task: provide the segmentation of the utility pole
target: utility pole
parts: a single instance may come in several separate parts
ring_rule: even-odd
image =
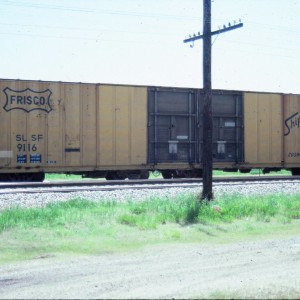
[[[212,95],[211,72],[211,66],[212,64],[211,59],[212,55],[211,44],[211,36],[217,34],[240,28],[244,25],[241,23],[231,26],[230,22],[228,27],[224,26],[223,28],[213,32],[211,32],[211,0],[203,0],[203,36],[199,32],[197,37],[195,34],[184,40],[184,43],[193,42],[198,39],[203,39],[203,89],[204,93],[203,112],[203,143],[202,152],[203,174],[203,189],[201,199],[211,200],[213,199],[212,182],[212,170],[213,166],[212,162],[213,144],[213,127],[212,104]]]
[[[211,47],[211,0],[203,0],[203,67],[203,89],[204,93],[203,114],[203,147],[202,151],[203,171],[203,189],[201,199],[213,200],[212,181],[212,148],[213,144],[212,141],[213,129],[212,106],[212,95],[211,72],[211,58],[212,54]]]

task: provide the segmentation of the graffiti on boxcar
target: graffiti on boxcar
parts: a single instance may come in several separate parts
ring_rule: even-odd
[[[7,112],[16,109],[22,110],[28,113],[35,110],[39,110],[44,111],[47,113],[51,112],[52,108],[50,104],[50,97],[52,93],[49,89],[42,91],[35,91],[29,88],[22,90],[14,90],[8,87],[6,87],[3,91],[6,96],[6,102],[3,108]]]
[[[295,128],[299,128],[300,126],[300,117],[298,117],[299,112],[297,112],[295,113],[286,119],[285,119],[284,123],[287,131],[286,132],[284,135],[284,136],[288,136],[290,134],[291,130]]]

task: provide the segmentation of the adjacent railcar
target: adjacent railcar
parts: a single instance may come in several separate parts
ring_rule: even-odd
[[[203,107],[203,92],[199,89],[195,89],[75,83],[13,80],[4,80],[0,81],[0,180],[23,180],[42,181],[45,173],[72,173],[94,178],[101,177],[108,179],[147,178],[150,170],[160,170],[165,178],[178,177],[199,177],[202,173]],[[291,169],[293,174],[299,174],[300,166],[300,117],[300,96],[277,94],[214,90],[213,95],[213,165],[214,169],[248,171],[252,168],[261,168],[266,172],[273,169]]]

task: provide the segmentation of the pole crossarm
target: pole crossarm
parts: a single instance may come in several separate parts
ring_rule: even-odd
[[[243,23],[239,23],[239,24],[234,25],[221,29],[211,32],[211,35],[215,35],[226,32],[237,29],[243,27]],[[201,35],[195,36],[195,35],[186,39],[182,41],[185,43],[192,42],[196,40],[204,38],[205,35],[203,34]]]

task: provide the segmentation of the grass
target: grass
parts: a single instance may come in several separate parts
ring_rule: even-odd
[[[45,176],[45,180],[47,181],[64,180],[94,180],[91,178],[82,178],[82,176],[80,175],[69,174],[51,173],[46,173]],[[101,179],[105,180],[102,178],[97,179],[97,180]]]
[[[271,176],[275,176],[277,175],[282,176],[287,175],[291,175],[291,171],[285,170],[277,171],[273,171],[268,174],[263,174],[261,169],[252,169],[249,173],[231,172],[227,172],[219,170],[214,170],[213,172],[213,176],[246,176],[253,175],[258,176],[256,175]]]
[[[49,204],[42,208],[13,208],[0,211],[0,262],[4,262],[35,257],[41,257],[58,253],[91,254],[129,250],[151,244],[174,242],[201,242],[205,243],[214,242],[222,243],[252,237],[293,234],[297,234],[300,223],[300,195],[288,196],[280,195],[266,196],[261,198],[251,197],[225,196],[216,201],[199,203],[194,195],[189,194],[174,198],[154,198],[138,202],[129,201],[122,203],[112,201],[96,202],[80,199]]]

